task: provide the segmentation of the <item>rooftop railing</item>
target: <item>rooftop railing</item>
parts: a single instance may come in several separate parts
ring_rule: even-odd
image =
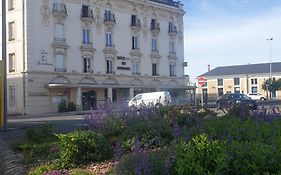
[[[172,0],[148,0],[150,1],[162,4],[175,7],[179,7],[180,3],[181,2],[176,2]]]

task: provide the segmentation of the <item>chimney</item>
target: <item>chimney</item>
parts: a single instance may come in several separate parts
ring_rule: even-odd
[[[210,65],[208,63],[208,73],[210,70]]]

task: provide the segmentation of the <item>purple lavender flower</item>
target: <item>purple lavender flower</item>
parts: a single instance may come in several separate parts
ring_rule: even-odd
[[[137,158],[138,158],[136,162],[135,163],[135,174],[138,175],[146,175],[150,174],[149,167],[149,163],[148,159],[149,159],[147,154],[143,152],[139,152],[138,154],[137,152]]]

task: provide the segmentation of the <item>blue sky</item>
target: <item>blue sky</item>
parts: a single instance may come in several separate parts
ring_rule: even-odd
[[[269,62],[269,41],[266,41],[267,38],[273,37],[272,46],[272,62],[281,62],[281,0],[184,0],[183,2],[186,13],[184,18],[185,36],[185,59],[188,63],[188,66],[185,72],[191,77],[191,81],[195,82],[195,78],[199,75],[206,72],[209,64],[212,69],[219,66],[223,66],[262,63]]]

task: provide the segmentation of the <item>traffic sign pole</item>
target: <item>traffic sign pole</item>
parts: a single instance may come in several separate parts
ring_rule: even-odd
[[[201,104],[202,108],[204,105],[204,101],[203,94],[204,96],[203,91],[203,85],[205,84],[206,78],[204,77],[199,77],[198,79],[198,83],[201,87],[202,91],[201,96]]]

